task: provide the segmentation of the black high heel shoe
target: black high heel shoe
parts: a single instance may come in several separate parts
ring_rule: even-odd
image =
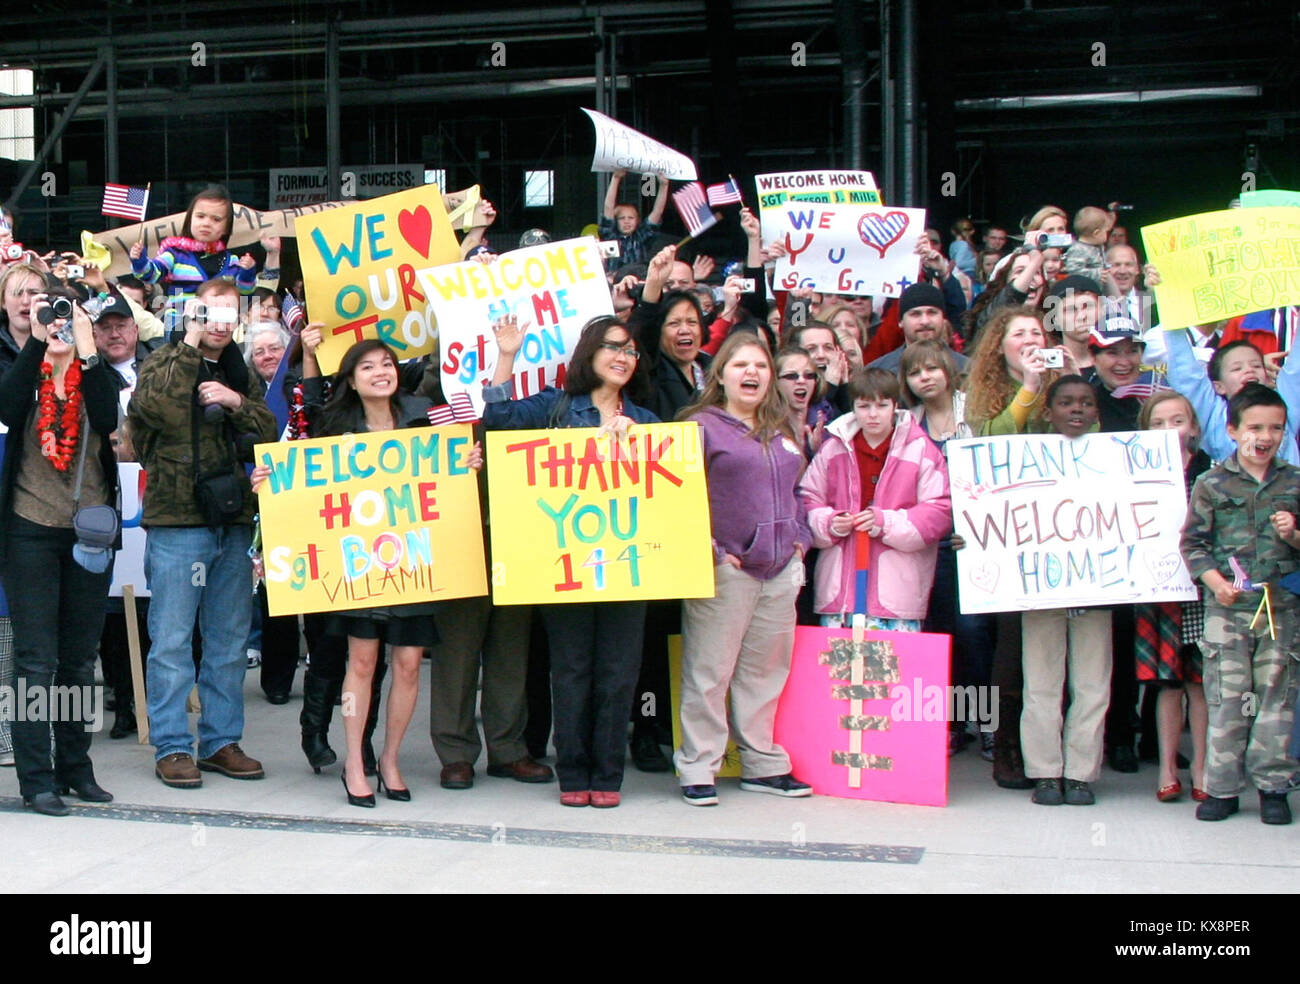
[[[359,796],[352,794],[347,784],[346,771],[345,766],[342,776],[342,780],[349,805],[358,807],[373,808],[376,806],[376,796],[372,793],[365,796]]]
[[[387,786],[382,775],[382,770],[377,768],[376,773],[377,788],[384,791],[386,796],[391,800],[405,802],[411,800],[411,794],[408,788],[394,788]]]

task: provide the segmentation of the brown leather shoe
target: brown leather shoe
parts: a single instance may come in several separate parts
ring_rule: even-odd
[[[194,788],[202,785],[202,777],[191,755],[184,753],[172,753],[157,761],[155,767],[155,775],[166,785],[177,788]]]
[[[456,790],[473,788],[475,774],[472,765],[467,762],[455,762],[444,766],[440,775],[440,784],[442,788]]]
[[[263,779],[265,774],[261,763],[248,757],[237,743],[230,743],[208,758],[199,760],[197,764],[200,770],[219,772],[231,778],[240,779]]]
[[[554,781],[554,773],[550,767],[537,762],[530,757],[526,756],[514,762],[488,766],[487,775],[498,778],[507,778],[526,783],[548,783]]]

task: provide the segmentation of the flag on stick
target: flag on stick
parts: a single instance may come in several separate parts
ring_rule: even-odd
[[[101,214],[129,219],[141,222],[145,219],[149,195],[149,189],[110,183],[105,185]]]
[[[285,328],[293,335],[299,335],[305,323],[305,312],[303,307],[291,293],[286,292],[281,307],[281,318]]]
[[[692,239],[718,223],[706,198],[702,185],[698,182],[690,182],[672,195],[673,202]]]
[[[743,204],[741,193],[735,179],[729,176],[728,181],[719,184],[709,185],[706,190],[708,203],[714,207],[720,207],[731,204]]]

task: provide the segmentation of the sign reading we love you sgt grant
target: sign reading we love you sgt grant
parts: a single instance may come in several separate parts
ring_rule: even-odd
[[[324,339],[316,353],[323,373],[334,373],[345,351],[358,340],[377,337],[391,346],[401,361],[429,354],[436,348],[436,323],[416,274],[416,269],[459,261],[459,248],[437,185],[428,185],[296,219],[296,227],[309,319],[325,323]]]

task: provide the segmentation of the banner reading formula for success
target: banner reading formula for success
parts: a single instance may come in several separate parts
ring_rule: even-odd
[[[711,597],[714,592],[712,547],[705,475],[695,422],[635,425],[621,443],[591,428],[488,432],[487,455],[493,564],[493,597],[496,604],[554,603]]]
[[[421,428],[258,445],[255,460],[271,468],[271,476],[260,489],[259,498],[269,611],[273,615],[361,609],[484,595],[487,590],[476,473],[466,463],[474,442],[470,425],[460,424],[437,428]]]

